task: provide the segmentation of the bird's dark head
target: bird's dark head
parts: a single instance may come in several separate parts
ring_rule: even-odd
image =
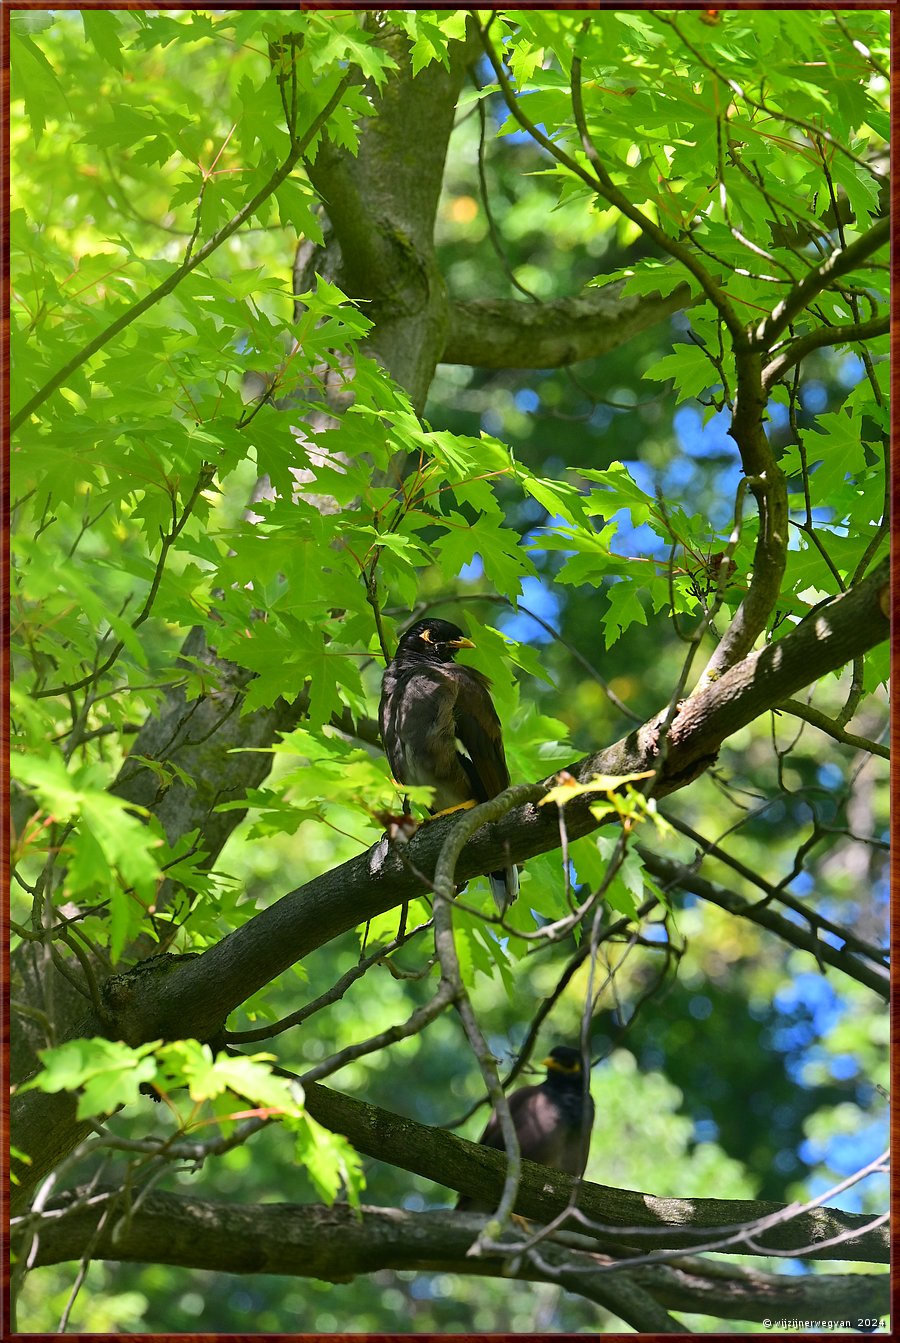
[[[548,1076],[566,1076],[570,1077],[581,1076],[583,1071],[581,1050],[569,1046],[556,1046],[542,1063],[548,1068]]]
[[[398,656],[433,662],[451,662],[459,650],[474,647],[473,641],[466,637],[461,629],[451,622],[431,618],[417,622],[407,630],[399,641]]]

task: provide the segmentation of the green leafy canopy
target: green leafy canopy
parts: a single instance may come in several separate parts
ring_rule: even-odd
[[[523,303],[621,284],[621,308],[685,288],[674,336],[619,371],[629,402],[597,399],[579,419],[548,370],[513,370],[507,385],[467,372],[424,413],[377,355],[386,312],[323,276],[296,294],[289,259],[332,238],[314,167],[330,152],[357,162],[401,72],[395,37],[405,35],[412,74],[451,70],[455,45],[473,33],[469,11],[230,10],[11,12],[11,611],[14,948],[34,942],[115,968],[135,945],[202,952],[275,898],[246,855],[270,849],[311,876],[374,844],[406,792],[420,815],[432,799],[391,779],[373,728],[382,664],[413,612],[456,609],[479,631],[470,662],[490,678],[514,781],[541,779],[620,726],[609,703],[672,692],[671,662],[714,607],[709,636],[727,629],[759,576],[758,479],[735,458],[738,387],[748,343],[829,257],[868,237],[886,213],[886,12],[629,10],[477,12],[499,64],[480,59],[455,111],[462,137],[485,116],[485,142],[448,176],[437,225],[441,263],[461,296],[500,276]],[[758,439],[786,479],[784,571],[761,642],[780,639],[824,599],[850,587],[884,554],[888,380],[885,257],[868,254],[793,309],[758,358],[768,369]],[[269,1054],[238,1059],[190,1040],[141,1045],[72,1039],[44,1052],[35,1089],[78,1092],[78,1118],[105,1119],[152,1092],[166,1097],[177,1141],[212,1126],[226,1139],[250,1115],[284,1124],[319,1197],[360,1205],[363,1165],[347,1141],[316,1124]],[[471,990],[496,980],[510,1012],[521,989],[532,951],[531,934],[569,911],[572,886],[598,889],[612,912],[630,918],[649,895],[669,909],[663,886],[613,834],[670,835],[632,776],[561,786],[544,800],[561,809],[580,792],[597,793],[592,814],[611,828],[528,865],[502,937],[482,917],[493,907],[486,880],[473,881],[453,918],[462,981]],[[303,722],[234,749],[272,762],[269,779],[220,795],[216,783],[131,747],[142,726],[180,693],[185,715],[219,691],[214,663],[183,647],[196,626],[241,678],[241,716],[303,702]],[[565,660],[505,631],[535,592],[577,626],[578,643],[608,656],[615,678],[562,682]],[[229,850],[206,853],[198,829],[167,822],[163,798],[176,784],[203,794],[214,817],[248,816]],[[507,178],[489,222],[466,174],[502,155]],[[134,769],[153,775],[153,805],[126,802],[115,788]],[[858,672],[858,702],[875,693],[888,672],[880,651]],[[540,257],[540,236],[576,265],[558,283]],[[358,929],[366,953],[395,935],[396,917]],[[384,985],[385,1015],[408,1007],[401,971]],[[666,628],[665,653],[632,658],[633,640]],[[521,265],[466,251],[499,238]],[[409,973],[411,1001],[433,974],[424,957]],[[259,996],[244,1006],[251,1019],[276,1015]],[[666,485],[677,457],[686,495]],[[408,911],[412,923],[431,917],[424,900]],[[421,285],[446,284],[423,265]]]

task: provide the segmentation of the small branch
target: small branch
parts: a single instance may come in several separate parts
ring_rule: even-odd
[[[861,41],[854,38],[843,19],[839,10],[831,10],[831,16],[846,38],[857,52],[868,62],[872,70],[889,83],[891,77],[889,69],[884,66],[875,57],[869,48]]]
[[[795,699],[791,699],[775,706],[775,712],[786,712],[807,722],[838,741],[889,761],[891,757],[889,748],[876,742],[846,731],[841,725],[820,711]]]
[[[510,284],[532,302],[539,302],[539,297],[521,284],[515,275],[503,248],[502,239],[493,214],[485,169],[485,150],[486,126],[485,99],[479,98],[477,104],[477,110],[479,118],[479,133],[477,166],[481,199],[488,226],[490,240],[496,256]],[[470,73],[477,89],[481,90],[472,66]]]
[[[519,600],[515,605],[515,611],[526,615],[533,620],[581,666],[589,676],[599,684],[612,705],[621,713],[635,723],[640,723],[644,720],[617,696],[608,682],[574,643],[564,637],[554,626]],[[493,594],[475,594],[471,596],[459,595],[445,599],[431,601],[418,607],[417,614],[424,614],[433,608],[451,602],[455,605],[468,601],[483,603],[494,603],[513,609],[509,597]]]
[[[372,609],[377,634],[385,665],[389,662],[392,656],[377,591],[377,568],[382,548],[376,546],[368,572],[362,568],[361,573],[366,593],[367,600]]]
[[[752,98],[739,83],[723,73],[704,55],[702,51],[687,39],[672,19],[658,10],[650,10],[654,17],[671,28],[682,43],[704,67],[729,88],[732,93],[748,105],[769,117],[797,127],[806,132],[811,140],[824,139],[837,151],[844,155],[855,164],[869,172],[873,177],[880,178],[884,176],[856,155],[826,130],[804,119],[793,116],[782,109],[773,107],[763,101]]]
[[[767,929],[789,945],[808,951],[822,968],[822,962],[827,963],[867,987],[887,1001],[890,993],[890,974],[887,968],[866,964],[850,954],[846,948],[840,950],[819,939],[814,929],[808,932],[770,908],[764,899],[756,904],[745,900],[735,892],[700,876],[689,866],[664,858],[638,844],[637,850],[648,871],[667,882],[714,904],[730,913]]]
[[[488,37],[487,30],[479,24],[478,29],[485,52],[492,66],[505,101],[514,118],[542,148],[636,225],[664,251],[682,264],[697,281],[729,328],[736,343],[745,344],[746,336],[743,326],[725,294],[690,249],[671,237],[633,204],[627,196],[617,188],[597,156],[590,160],[595,172],[589,172],[556,143],[547,136],[524,114],[498,57]],[[579,113],[575,105],[576,91],[573,86],[573,108],[577,121]],[[577,82],[575,78],[577,56],[573,61],[573,85]]]
[[[213,475],[208,464],[204,463],[201,467],[194,487],[182,510],[180,517],[173,517],[171,530],[161,537],[161,550],[148,593],[141,610],[131,623],[130,628],[135,632],[150,615],[163,577],[169,552],[186,524],[201,493],[211,482]],[[32,690],[32,698],[37,699],[71,693],[94,683],[111,668],[125,647],[125,641],[120,639],[115,644],[105,661],[79,680],[64,685]],[[96,654],[98,658],[108,633],[101,642]]]
[[[332,1074],[350,1062],[421,1032],[450,1006],[454,999],[451,987],[442,980],[436,992],[427,1003],[413,1011],[404,1022],[390,1027],[369,1038],[347,1047],[305,1071],[301,1076],[304,1088],[310,1083]]]
[[[707,839],[685,822],[667,810],[663,813],[668,823],[698,846],[701,856],[708,855],[723,863],[763,892],[766,897],[766,903],[775,900],[807,921],[812,928],[830,934],[844,943],[847,949],[863,956],[880,969],[887,969],[888,949],[880,947],[860,938],[850,930],[826,918],[786,891],[783,884],[777,886],[767,881],[757,872],[723,849],[719,844]]]
[[[820,327],[794,340],[763,369],[763,387],[767,392],[783,377],[786,371],[801,361],[807,354],[816,349],[829,346],[845,345],[874,339],[889,333],[890,327],[889,314],[865,322],[834,327]]]
[[[477,1060],[500,1125],[506,1161],[504,1183],[495,1216],[476,1240],[469,1253],[477,1256],[495,1248],[497,1238],[504,1230],[515,1205],[521,1171],[521,1155],[517,1131],[513,1122],[507,1098],[500,1083],[495,1061],[478,1023],[463,982],[452,928],[453,902],[456,894],[455,871],[459,856],[468,839],[487,821],[499,819],[518,804],[537,800],[544,790],[530,786],[509,788],[494,798],[469,810],[457,822],[446,838],[436,864],[433,881],[435,934],[435,948],[442,971],[442,985],[446,983],[460,1014],[465,1032]]]
[[[238,1045],[270,1039],[300,1024],[322,1009],[340,1000],[351,986],[373,966],[379,963],[412,938],[433,925],[431,919],[397,936],[386,945],[380,947],[345,973],[329,990],[285,1018],[258,1028],[224,1033],[225,1044]]]
[[[125,1152],[131,1154],[163,1158],[168,1161],[180,1161],[189,1163],[193,1168],[199,1168],[208,1157],[221,1155],[247,1142],[253,1135],[273,1122],[272,1116],[258,1117],[236,1126],[230,1133],[218,1135],[204,1141],[193,1141],[182,1134],[172,1134],[162,1138],[132,1139],[122,1138],[108,1130],[105,1125],[93,1121],[91,1126],[97,1135],[95,1139],[85,1144],[85,1149],[104,1148]]]
[[[68,1330],[69,1321],[72,1309],[85,1280],[92,1260],[108,1220],[114,1209],[114,1203],[109,1203],[102,1211],[95,1230],[85,1243],[81,1256],[78,1269],[56,1331],[59,1334],[65,1334]]]
[[[79,962],[87,984],[90,997],[94,1010],[99,1015],[103,1014],[99,987],[92,962],[87,952],[81,945],[77,937],[73,935],[73,931],[65,927],[58,935]]]
[[[738,396],[729,433],[737,443],[746,475],[736,490],[734,520],[725,553],[725,563],[719,565],[715,609],[723,602],[728,575],[728,562],[736,549],[741,533],[744,493],[748,484],[756,499],[759,511],[759,528],[750,587],[703,672],[697,688],[702,688],[718,677],[750,650],[767,621],[779,594],[786,561],[788,511],[786,481],[769,448],[762,425],[762,411],[765,401],[760,382],[761,366],[757,357],[743,352],[737,356]]]

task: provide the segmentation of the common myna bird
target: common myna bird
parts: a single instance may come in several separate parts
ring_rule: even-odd
[[[543,1062],[547,1069],[546,1079],[538,1085],[529,1085],[516,1090],[507,1098],[522,1157],[575,1176],[582,1176],[586,1166],[594,1113],[594,1103],[584,1085],[581,1050],[568,1046],[556,1046]],[[494,1110],[479,1141],[483,1145],[503,1150],[504,1144],[499,1118]],[[456,1205],[460,1210],[491,1211],[491,1207],[463,1194]]]
[[[382,741],[395,779],[402,784],[433,787],[435,813],[490,800],[510,785],[498,717],[491,699],[488,678],[473,668],[455,665],[457,651],[475,646],[454,623],[432,618],[417,622],[401,637],[395,656],[385,668],[379,712]],[[497,906],[502,913],[518,893],[518,876],[514,865],[490,874],[490,883]]]

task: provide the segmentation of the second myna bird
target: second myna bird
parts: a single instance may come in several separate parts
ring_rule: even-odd
[[[544,1061],[548,1073],[542,1083],[519,1088],[507,1098],[522,1157],[574,1176],[582,1176],[586,1166],[595,1108],[585,1083],[580,1050],[569,1046],[556,1046]],[[494,1111],[479,1141],[482,1145],[503,1150],[504,1142],[499,1117]],[[493,1206],[464,1195],[456,1203],[460,1210],[491,1211]]]

